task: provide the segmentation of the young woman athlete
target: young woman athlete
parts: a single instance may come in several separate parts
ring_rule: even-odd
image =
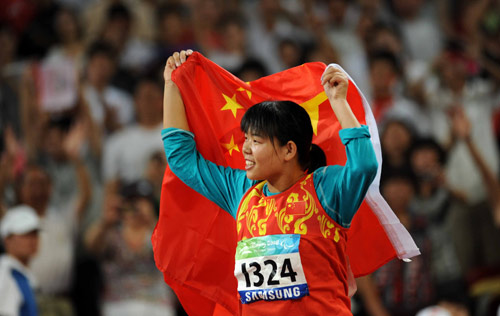
[[[320,79],[335,114],[341,125],[340,137],[346,149],[347,159],[345,166],[333,165],[311,170],[311,154],[313,131],[309,116],[302,107],[291,101],[266,101],[250,107],[242,118],[241,127],[246,136],[242,151],[246,162],[245,170],[223,167],[206,160],[197,152],[194,136],[189,130],[182,98],[177,86],[171,79],[172,72],[184,63],[192,51],[180,51],[167,59],[164,71],[164,128],[162,135],[167,160],[172,172],[190,187],[215,203],[236,219],[238,238],[235,260],[235,273],[238,283],[242,315],[351,315],[348,291],[348,264],[346,254],[346,232],[370,185],[376,174],[378,166],[367,126],[361,126],[355,117],[346,99],[349,78],[336,67],[328,67]]]

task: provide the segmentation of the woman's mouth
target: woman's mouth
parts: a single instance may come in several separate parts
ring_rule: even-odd
[[[248,160],[246,160],[245,169],[246,170],[248,170],[252,168],[255,164],[255,162]]]

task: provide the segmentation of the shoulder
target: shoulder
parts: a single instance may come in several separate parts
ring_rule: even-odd
[[[327,179],[331,180],[331,177],[337,175],[340,170],[343,167],[339,165],[329,165],[327,166],[321,167],[317,169],[313,172],[313,178],[315,186]]]
[[[15,265],[13,260],[7,255],[2,255],[0,258],[0,292],[5,293],[9,291],[15,290],[16,285],[13,273],[13,271],[17,271],[19,269],[14,269]]]

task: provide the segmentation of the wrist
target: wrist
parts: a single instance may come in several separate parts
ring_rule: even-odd
[[[176,86],[175,82],[171,79],[167,79],[169,80],[165,80],[165,86]]]

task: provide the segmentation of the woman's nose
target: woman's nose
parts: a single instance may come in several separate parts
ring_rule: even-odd
[[[243,152],[243,153],[248,154],[251,152],[249,143],[248,141],[244,141],[242,148]]]

